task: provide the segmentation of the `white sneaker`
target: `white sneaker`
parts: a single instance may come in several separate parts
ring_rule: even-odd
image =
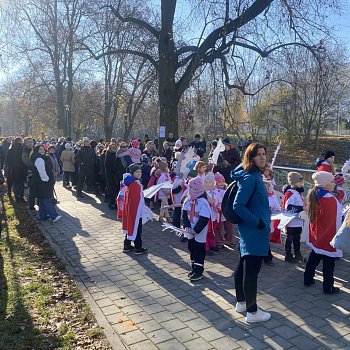
[[[246,317],[246,322],[251,323],[258,322],[262,322],[267,321],[271,318],[271,314],[267,312],[265,312],[258,308],[256,313],[253,313],[247,312]]]
[[[51,222],[55,223],[61,219],[63,217],[59,215]]]
[[[244,302],[237,302],[235,308],[236,312],[241,313],[245,312],[246,310],[246,303]]]

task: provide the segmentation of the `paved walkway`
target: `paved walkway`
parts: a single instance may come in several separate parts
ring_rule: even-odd
[[[168,231],[162,232],[158,222],[147,223],[144,227],[143,242],[149,251],[149,255],[137,256],[122,253],[123,236],[119,233],[121,224],[115,218],[115,213],[93,195],[78,202],[73,194],[58,183],[56,189],[60,202],[58,206],[64,218],[57,224],[46,222],[40,226],[58,252],[69,262],[68,269],[73,276],[106,333],[114,349],[148,350],[155,349],[197,349],[350,349],[350,285],[349,281],[350,261],[348,256],[336,263],[336,285],[342,288],[342,294],[331,296],[323,295],[320,272],[314,287],[303,287],[303,266],[284,263],[281,246],[273,245],[275,267],[263,266],[259,278],[259,288],[258,305],[272,313],[272,319],[265,323],[249,325],[241,314],[236,313],[233,307],[235,303],[233,279],[233,271],[238,259],[237,251],[224,250],[206,259],[205,279],[194,284],[188,282],[187,273],[189,268],[187,247],[186,243],[181,243],[178,237]]]

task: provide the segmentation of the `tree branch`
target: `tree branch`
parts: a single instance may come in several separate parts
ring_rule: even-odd
[[[157,61],[150,55],[144,52],[139,51],[130,49],[110,49],[98,55],[95,54],[86,44],[82,43],[83,48],[88,51],[95,60],[98,60],[105,56],[111,55],[114,54],[129,54],[141,57],[148,60],[157,70],[158,68],[158,61]]]
[[[148,23],[146,21],[130,16],[123,17],[120,12],[120,0],[116,9],[113,5],[111,5],[103,6],[102,8],[106,7],[111,9],[113,13],[121,22],[126,23],[134,23],[150,32],[156,39],[159,39],[160,33],[158,30]]]

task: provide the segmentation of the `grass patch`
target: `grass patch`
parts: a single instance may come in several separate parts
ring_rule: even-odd
[[[6,214],[4,219],[2,237],[0,241],[0,349],[12,350],[33,349],[37,350],[60,349],[64,350],[75,349],[97,349],[105,350],[110,348],[105,339],[103,332],[97,325],[94,317],[74,283],[64,270],[64,266],[57,258],[55,254],[31,217],[23,204],[11,203],[5,199]]]

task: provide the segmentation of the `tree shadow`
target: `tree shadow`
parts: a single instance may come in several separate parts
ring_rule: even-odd
[[[41,331],[34,323],[33,318],[28,307],[22,287],[20,268],[22,267],[17,259],[16,254],[23,249],[22,244],[15,239],[12,239],[9,231],[8,220],[12,220],[12,216],[8,216],[5,211],[3,228],[5,232],[5,237],[1,244],[4,251],[4,255],[0,254],[0,348],[13,349],[32,348],[45,350],[53,346],[60,346],[62,340],[54,335],[50,335]],[[12,202],[14,213],[20,222],[17,226],[18,232],[21,237],[26,237],[30,243],[34,245],[39,244],[37,237],[31,240],[31,234],[24,233],[21,229],[25,226],[22,222],[28,219],[27,209],[23,205]],[[7,270],[8,278],[4,275]],[[4,257],[9,260],[5,262]],[[34,250],[31,254],[35,255]]]

